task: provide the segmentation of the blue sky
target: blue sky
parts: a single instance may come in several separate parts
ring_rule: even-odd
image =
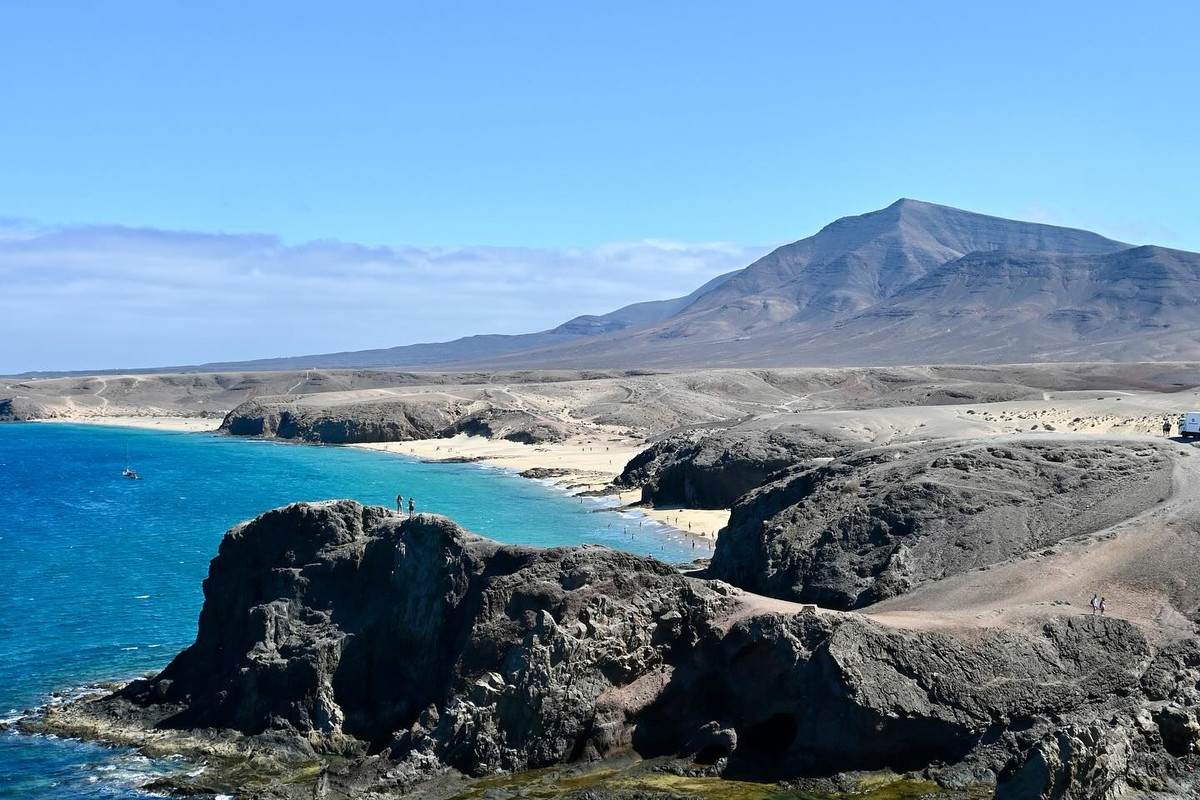
[[[369,246],[529,248],[533,273],[556,270],[556,252],[655,241],[669,250],[718,244],[690,270],[664,265],[665,277],[634,276],[620,291],[547,296],[506,316],[447,310],[443,325],[397,323],[393,296],[361,314],[374,324],[318,349],[382,346],[464,333],[536,329],[573,313],[606,311],[604,304],[684,293],[715,272],[739,266],[729,255],[801,238],[836,217],[871,210],[904,195],[990,213],[1089,228],[1122,239],[1200,250],[1199,69],[1194,49],[1200,9],[1196,4],[1157,4],[1153,13],[1120,3],[458,3],[62,3],[0,3],[0,214],[11,229],[68,231],[85,225],[277,237],[280,248],[324,239]],[[160,364],[161,352],[83,347],[68,339],[29,347],[2,369]],[[304,352],[316,336],[260,342],[197,339],[195,330],[168,349],[184,361]],[[397,268],[393,279],[426,298],[419,277]],[[36,322],[8,310],[0,335]],[[50,280],[65,256],[55,249],[42,268]]]

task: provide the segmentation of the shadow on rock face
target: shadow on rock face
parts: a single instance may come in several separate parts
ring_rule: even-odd
[[[811,614],[792,617],[768,616],[735,625],[724,638],[707,643],[688,664],[678,669],[658,700],[641,717],[633,740],[638,752],[651,756],[677,752],[692,731],[705,727],[732,732],[722,752],[720,742],[707,744],[707,751],[698,754],[698,760],[712,762],[725,758],[724,776],[772,779],[800,776],[821,777],[848,770],[890,769],[902,772],[923,767],[934,761],[957,762],[978,742],[982,728],[958,723],[945,710],[928,707],[904,717],[865,703],[861,688],[831,653],[842,638],[874,635],[866,626],[853,631]]]

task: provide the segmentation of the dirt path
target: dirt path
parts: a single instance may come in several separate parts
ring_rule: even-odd
[[[717,625],[719,629],[726,631],[740,621],[763,614],[777,614],[790,615],[803,613],[836,614],[846,613],[818,608],[811,604],[798,603],[756,594],[738,589],[736,596],[739,602],[728,615],[718,621]]]
[[[298,380],[290,387],[285,392],[288,396],[297,390],[301,386],[305,384],[309,379],[309,371],[306,370],[304,376]]]
[[[108,380],[104,378],[98,378],[97,380],[101,385],[94,393],[94,397],[100,401],[102,410],[108,408],[111,402],[102,394],[109,388]]]

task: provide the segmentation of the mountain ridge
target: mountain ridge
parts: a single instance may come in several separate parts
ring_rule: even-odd
[[[548,330],[516,335],[482,334],[454,340],[369,350],[243,361],[214,362],[183,368],[190,371],[341,368],[480,369],[783,366],[885,366],[909,364],[1087,361],[1189,360],[1200,358],[1200,301],[1194,287],[1200,280],[1200,254],[1153,245],[1129,245],[1086,230],[1002,218],[903,197],[884,208],[834,220],[812,235],[780,246],[745,267],[722,274],[680,298],[631,304],[607,314],[578,316]]]

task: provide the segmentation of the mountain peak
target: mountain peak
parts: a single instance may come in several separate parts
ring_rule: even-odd
[[[888,206],[887,209],[922,208],[934,207],[947,208],[951,208],[946,206],[941,206],[929,202],[911,198],[901,197]]]
[[[703,314],[707,320],[723,314],[729,321],[721,326],[722,334],[739,336],[774,325],[822,326],[831,318],[852,314],[880,303],[935,268],[976,251],[1037,251],[1070,254],[1095,255],[1123,250],[1128,246],[1089,232],[980,214],[909,198],[901,198],[885,208],[855,216],[841,217],[810,237],[779,248],[740,272],[719,288],[700,297],[686,312]]]
[[[912,223],[932,219],[960,217],[965,218],[983,217],[981,215],[947,206],[910,198],[902,197],[885,207],[861,214],[841,217],[823,227],[816,235],[852,230],[856,231],[854,235],[871,237],[893,230],[895,226],[903,222]]]

